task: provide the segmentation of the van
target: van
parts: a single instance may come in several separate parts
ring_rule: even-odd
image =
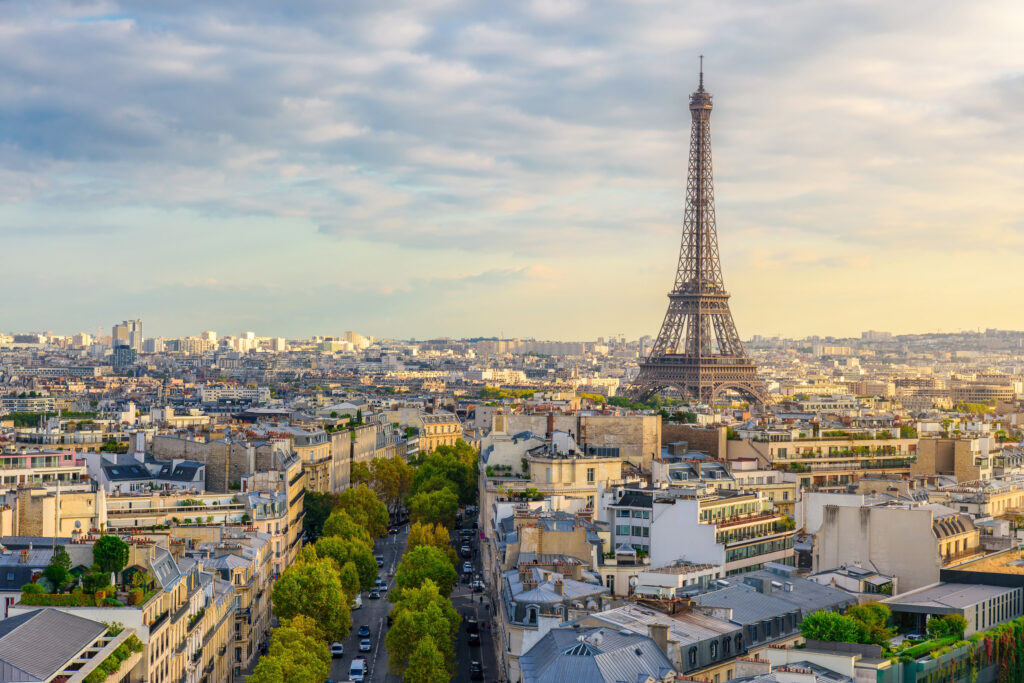
[[[350,607],[353,610],[362,608],[362,603],[361,594],[357,593],[354,598]]]
[[[354,659],[351,664],[349,674],[350,681],[363,682],[366,674],[366,662],[361,659]]]

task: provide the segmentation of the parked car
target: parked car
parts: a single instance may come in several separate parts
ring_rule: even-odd
[[[369,625],[364,624],[359,627],[358,632],[358,637],[366,637],[370,636],[371,632]]]
[[[380,593],[378,589],[374,588],[369,591],[369,596],[368,594],[369,599],[380,599]]]
[[[342,643],[338,642],[335,642],[330,645],[330,650],[332,657],[336,658],[344,656],[344,647]]]
[[[364,638],[360,640],[359,649],[360,652],[367,652],[371,651],[372,647],[372,641],[368,638]]]
[[[481,592],[485,590],[485,584],[480,579],[476,579],[471,582],[470,586],[473,592]]]
[[[463,565],[463,573],[468,574],[472,574],[474,570],[473,571],[473,566],[471,562],[465,562]]]
[[[385,561],[383,555],[376,555],[375,557],[378,567],[383,567]]]
[[[471,634],[479,632],[479,626],[478,621],[475,617],[471,616],[467,616],[465,620],[467,631]]]
[[[475,660],[471,662],[470,671],[470,680],[483,680],[483,668],[480,662]]]
[[[463,557],[470,557],[472,554],[472,550],[470,546],[466,544],[461,546],[460,551]]]
[[[480,635],[478,632],[468,633],[468,644],[471,646],[476,646],[480,645]]]
[[[382,582],[378,587],[378,589],[379,593],[383,594],[387,592],[388,591],[388,587],[387,583]]]

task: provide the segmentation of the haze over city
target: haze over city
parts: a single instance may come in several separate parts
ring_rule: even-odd
[[[568,0],[509,4],[433,2],[376,3],[172,3],[4,3],[0,20],[0,238],[10,295],[0,300],[0,328],[71,333],[128,316],[144,316],[151,334],[182,335],[205,329],[250,329],[290,337],[357,329],[382,337],[512,336],[587,340],[611,332],[656,335],[676,264],[688,143],[687,95],[696,87],[697,54],[705,54],[707,85],[715,97],[714,142],[719,235],[725,279],[741,335],[854,335],[867,328],[907,332],[1019,326],[1019,317],[1000,293],[1015,290],[1024,243],[1019,206],[1024,52],[1018,48],[1024,25],[1019,3],[707,3],[647,2],[625,5]]]

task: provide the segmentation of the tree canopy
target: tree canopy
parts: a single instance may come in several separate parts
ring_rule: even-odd
[[[371,589],[377,576],[378,569],[371,545],[352,538],[345,538],[330,536],[324,536],[319,539],[315,545],[317,556],[323,558],[328,558],[334,562],[340,572],[345,565],[350,562],[354,564],[358,573],[360,586],[364,590]]]
[[[411,492],[414,470],[402,456],[395,455],[387,458],[379,457],[372,459],[369,467],[370,485],[391,512],[397,511],[402,502]]]
[[[433,482],[426,490],[433,490],[439,482],[447,482],[458,498],[460,504],[467,505],[475,503],[477,499],[478,459],[477,452],[463,440],[459,439],[454,446],[440,445],[433,452],[420,455],[419,460],[411,486],[411,493],[418,493],[425,489],[425,484]]]
[[[396,589],[393,596],[396,601],[400,599],[403,591],[410,588],[418,588],[427,580],[432,581],[437,587],[440,593],[446,596],[450,594],[458,578],[454,568],[446,554],[437,548],[432,546],[422,545],[405,552],[395,572],[395,581]]]
[[[390,519],[387,508],[378,498],[374,491],[364,484],[360,484],[358,487],[348,489],[339,494],[336,509],[346,512],[354,521],[365,529],[374,538],[381,538],[387,534]]]
[[[349,599],[344,593],[335,563],[328,559],[321,559],[310,562],[299,562],[287,568],[273,586],[272,597],[274,612],[279,619],[292,619],[300,615],[312,618],[323,636],[331,640],[341,640],[347,635],[351,627]]]
[[[407,541],[407,551],[420,546],[432,546],[445,553],[454,566],[458,564],[458,557],[451,543],[449,529],[440,523],[430,524],[416,521],[410,526]]]
[[[129,554],[129,547],[121,538],[111,535],[105,535],[96,541],[93,547],[93,560],[103,572],[121,572],[128,562]]]
[[[459,501],[456,495],[448,488],[443,488],[439,490],[421,492],[412,496],[408,503],[411,520],[431,525],[440,524],[453,529],[458,513]]]
[[[273,630],[268,654],[260,658],[253,674],[248,680],[255,683],[307,683],[325,680],[330,673],[331,656],[315,621],[307,616],[299,615],[290,620],[283,621],[281,626]]]
[[[337,503],[337,495],[330,493],[323,493],[307,490],[304,497],[304,507],[305,515],[303,521],[304,531],[313,539],[318,538],[323,532],[323,526]]]
[[[323,526],[322,537],[335,537],[356,540],[372,547],[373,542],[367,530],[353,519],[345,510],[340,508],[330,514]]]
[[[447,683],[451,677],[443,655],[433,638],[429,635],[425,635],[419,641],[409,658],[409,663],[405,673],[404,680],[410,683]]]

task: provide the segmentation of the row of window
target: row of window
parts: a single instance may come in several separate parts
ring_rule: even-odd
[[[650,519],[650,511],[644,510],[638,510],[616,509],[616,517],[623,518]]]
[[[625,536],[629,535],[639,537],[648,538],[650,534],[650,527],[645,526],[616,525],[616,536]]]
[[[737,548],[729,549],[726,552],[726,562],[744,559],[758,556],[764,554],[791,549],[793,546],[793,536],[780,539],[767,541]]]

